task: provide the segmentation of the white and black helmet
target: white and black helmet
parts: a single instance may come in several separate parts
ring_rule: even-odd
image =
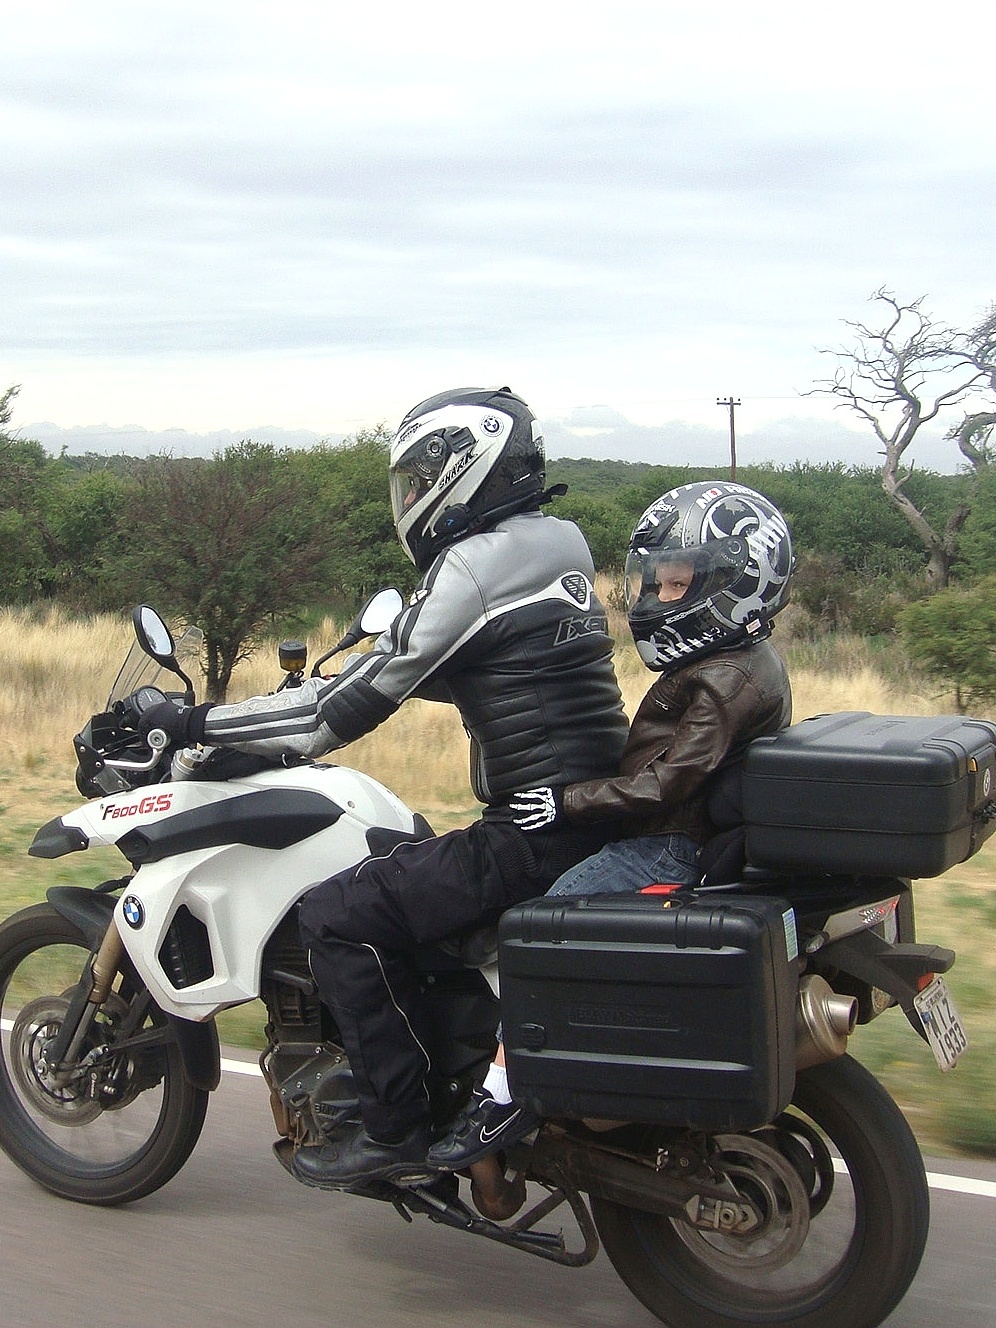
[[[790,534],[783,516],[769,500],[744,485],[716,480],[683,485],[661,496],[644,512],[631,537],[625,572],[627,618],[640,656],[650,669],[663,671],[710,652],[770,634],[770,619],[787,604],[793,563]]]
[[[420,403],[405,416],[390,446],[390,486],[395,527],[403,548],[419,570],[423,572],[442,547],[514,513],[538,506],[544,493],[545,459],[540,426],[526,404],[507,387],[495,389],[465,388],[441,393]]]

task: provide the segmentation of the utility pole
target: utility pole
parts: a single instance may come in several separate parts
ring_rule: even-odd
[[[736,459],[735,408],[741,404],[740,399],[735,399],[731,396],[725,399],[717,398],[716,405],[727,407],[729,411],[730,457],[730,481],[736,480]]]

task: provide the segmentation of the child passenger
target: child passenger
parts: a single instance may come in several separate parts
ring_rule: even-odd
[[[614,841],[564,873],[547,892],[551,895],[588,895],[634,891],[659,882],[693,885],[701,878],[696,855],[712,831],[706,810],[708,776],[740,757],[751,740],[780,730],[791,721],[791,693],[784,665],[770,643],[771,619],[787,603],[793,560],[787,523],[771,502],[753,490],[729,481],[691,483],[664,494],[647,509],[632,532],[624,574],[628,621],[642,661],[660,675],[644,697],[633,720],[618,775],[565,786],[536,788],[513,795],[509,806],[514,820],[524,831],[544,830],[556,822],[572,824],[612,823]],[[496,1149],[507,1147],[539,1126],[538,1117],[512,1100],[500,1043],[494,1063],[447,1135],[430,1148],[428,1162],[443,1170],[463,1169]]]

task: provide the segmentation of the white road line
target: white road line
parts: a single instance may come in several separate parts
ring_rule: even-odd
[[[996,1199],[996,1182],[992,1182],[934,1172],[927,1172],[928,1183],[932,1189],[943,1190]]]
[[[927,1172],[927,1180],[931,1189],[967,1194],[975,1196],[996,1199],[996,1182],[987,1181],[935,1172]],[[260,1067],[254,1063],[223,1059],[221,1063],[223,1071],[234,1073],[261,1076]],[[840,1159],[834,1159],[835,1171],[845,1171],[844,1164]]]
[[[927,1182],[932,1189],[996,1199],[996,1182],[934,1172],[927,1172]],[[258,1064],[226,1058],[221,1058],[222,1072],[262,1077],[262,1073]],[[835,1159],[835,1170],[844,1171],[843,1163]],[[11,1024],[9,1020],[2,1020],[4,1030],[9,1031]]]
[[[246,1062],[229,1059],[223,1057],[220,1062],[222,1071],[259,1077],[262,1077],[262,1072],[258,1064],[254,1062]]]
[[[927,1171],[926,1178],[931,1189],[948,1191],[996,1199],[996,1182]],[[846,1167],[842,1159],[834,1157],[833,1160],[834,1170],[839,1173],[846,1173]]]

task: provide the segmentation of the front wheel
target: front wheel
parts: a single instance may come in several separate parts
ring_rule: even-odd
[[[167,1020],[126,964],[117,986],[89,1025],[69,1064],[54,1071],[45,1055],[59,1030],[91,951],[81,932],[47,903],[25,909],[0,924],[0,1145],[23,1171],[49,1190],[65,1198],[97,1205],[115,1205],[139,1199],[165,1184],[183,1165],[198,1139],[206,1113],[208,1093],[189,1084]]]
[[[881,1323],[904,1295],[920,1264],[929,1226],[929,1197],[921,1154],[903,1115],[872,1074],[847,1056],[799,1073],[791,1109],[763,1131],[717,1138],[719,1166],[765,1210],[768,1218],[755,1233],[741,1235],[706,1232],[688,1224],[595,1198],[591,1202],[596,1226],[612,1265],[635,1296],[670,1328],[741,1328],[780,1325],[789,1328],[870,1328]],[[653,1145],[650,1126],[642,1146]]]

